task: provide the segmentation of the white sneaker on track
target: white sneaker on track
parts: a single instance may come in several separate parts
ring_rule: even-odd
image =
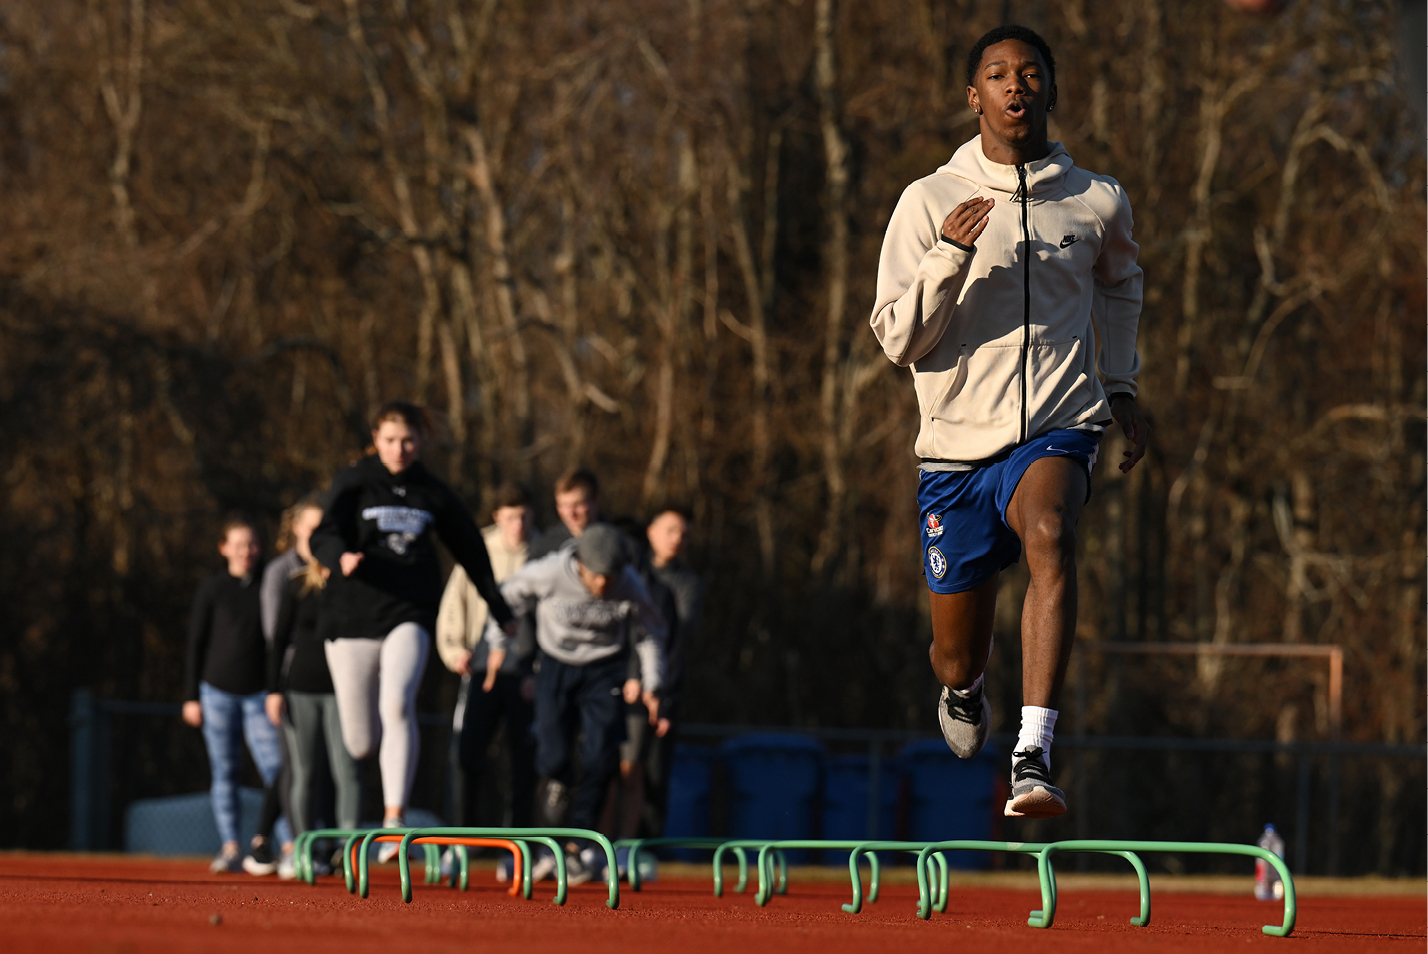
[[[400,850],[400,843],[392,842],[379,843],[376,860],[380,864],[387,864],[396,858]],[[383,828],[406,828],[405,820],[399,817],[392,819],[384,819]]]
[[[1006,817],[1046,818],[1062,815],[1067,811],[1064,793],[1053,784],[1040,747],[1034,747],[1027,750],[1013,753],[1013,769],[1011,783],[1011,795],[1005,806],[1004,813]]]

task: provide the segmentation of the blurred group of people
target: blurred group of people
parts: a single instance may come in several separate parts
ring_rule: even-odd
[[[262,566],[260,533],[252,520],[231,517],[224,525],[218,551],[227,565],[202,583],[193,602],[185,677],[184,720],[202,729],[211,767],[213,809],[222,845],[211,870],[292,877],[294,836],[321,827],[358,828],[362,814],[359,762],[375,756],[380,771],[384,827],[404,828],[419,748],[416,699],[433,639],[444,666],[462,678],[453,720],[454,824],[593,828],[617,838],[661,833],[685,653],[698,625],[704,587],[681,558],[690,520],[679,506],[658,507],[645,522],[603,519],[598,479],[588,470],[571,470],[554,484],[558,525],[537,534],[531,494],[515,484],[498,488],[491,503],[491,524],[480,531],[466,506],[418,459],[430,427],[422,407],[391,401],[374,415],[370,453],[337,474],[326,494],[306,496],[283,514],[277,558]],[[497,730],[503,730],[509,759],[501,818],[478,818],[476,792]],[[241,846],[237,778],[244,740],[267,788],[254,839]],[[601,874],[589,845],[566,844],[568,875],[576,883]],[[438,539],[458,564],[443,583]],[[537,858],[535,875],[546,875],[556,866],[553,853]],[[398,847],[384,843],[377,859],[390,861]]]

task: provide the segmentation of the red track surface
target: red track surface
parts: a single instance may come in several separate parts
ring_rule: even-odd
[[[918,950],[914,945],[954,945],[957,953],[1016,950],[1030,944],[1050,944],[1053,954],[1251,950],[1362,952],[1423,950],[1428,929],[1423,896],[1302,898],[1296,932],[1287,940],[1263,936],[1258,926],[1280,917],[1280,907],[1240,896],[1155,892],[1151,927],[1133,928],[1127,921],[1137,908],[1133,891],[1076,891],[1063,883],[1056,923],[1048,932],[1026,927],[1027,911],[1040,905],[1037,892],[954,885],[948,912],[924,923],[915,917],[915,886],[888,884],[881,901],[855,916],[840,911],[848,887],[836,882],[794,882],[788,894],[759,909],[748,894],[713,898],[707,881],[659,881],[640,893],[622,892],[620,911],[609,911],[601,884],[575,887],[565,908],[552,905],[553,883],[538,884],[536,900],[511,899],[487,872],[473,873],[472,891],[418,885],[413,905],[400,903],[394,866],[377,871],[368,901],[348,895],[339,879],[322,879],[317,886],[237,875],[210,877],[199,863],[51,855],[0,855],[0,951],[17,952],[232,952],[302,951],[374,954],[411,949],[429,952],[488,950],[685,954],[769,951],[829,954]]]

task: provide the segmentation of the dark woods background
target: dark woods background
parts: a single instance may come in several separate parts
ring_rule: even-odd
[[[913,389],[866,329],[882,232],[899,193],[976,133],[961,79],[967,46],[1006,14],[1044,31],[1057,53],[1060,100],[1051,128],[1081,165],[1116,176],[1131,193],[1146,276],[1142,402],[1155,427],[1152,455],[1128,478],[1115,469],[1124,442],[1109,438],[1081,535],[1082,639],[1334,642],[1346,647],[1345,738],[1418,743],[1424,735],[1424,163],[1421,126],[1397,61],[1395,6],[1355,0],[1302,0],[1261,19],[1217,3],[756,0],[317,0],[49,0],[8,4],[0,19],[0,412],[4,425],[0,623],[5,843],[62,845],[67,803],[66,718],[70,690],[87,685],[106,698],[177,700],[188,602],[199,578],[215,569],[218,518],[233,507],[275,515],[362,450],[367,413],[391,395],[427,401],[442,415],[442,439],[428,459],[478,511],[495,482],[517,478],[538,489],[549,524],[551,479],[578,462],[599,470],[609,512],[638,515],[659,499],[693,502],[695,562],[711,587],[705,639],[692,656],[689,717],[698,721],[933,729],[918,551]],[[1107,659],[1082,653],[1080,712],[1069,697],[1062,731],[1322,740],[1329,735],[1324,666],[1306,662]],[[1397,765],[1366,768],[1376,822],[1353,845],[1359,869],[1421,869],[1421,836],[1399,845],[1402,824],[1423,822]],[[1023,577],[1006,574],[993,677],[1000,726],[1013,726],[1020,702],[1017,624]],[[207,785],[201,762],[161,767],[181,792]],[[421,708],[445,707],[453,682],[433,671]]]

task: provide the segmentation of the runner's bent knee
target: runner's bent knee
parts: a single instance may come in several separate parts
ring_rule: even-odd
[[[935,674],[941,684],[953,689],[966,689],[972,685],[981,671],[975,664],[972,653],[951,653],[941,652],[935,641],[929,650],[930,660]]]
[[[1074,518],[1064,510],[1053,510],[1036,515],[1023,530],[1022,542],[1028,553],[1028,563],[1040,558],[1062,562],[1074,560],[1076,545],[1076,530]]]

